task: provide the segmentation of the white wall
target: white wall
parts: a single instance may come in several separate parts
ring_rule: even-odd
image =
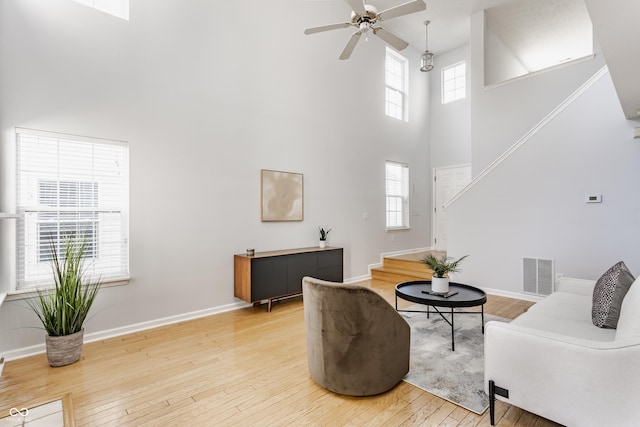
[[[597,54],[593,60],[575,63],[551,70],[539,73],[495,87],[486,88],[484,84],[484,47],[483,43],[485,32],[484,13],[480,11],[471,16],[471,40],[470,53],[473,70],[471,77],[471,120],[472,142],[472,174],[477,175],[537,123],[579,87],[585,81],[605,64],[601,55]]]
[[[89,334],[233,303],[233,255],[253,246],[258,251],[317,245],[317,226],[332,227],[328,244],[345,247],[345,279],[367,275],[367,265],[379,261],[380,253],[426,247],[430,241],[428,111],[428,81],[419,70],[419,51],[404,51],[411,62],[409,124],[384,116],[384,44],[376,37],[360,44],[348,62],[336,59],[350,36],[349,30],[304,36],[303,28],[343,20],[350,10],[343,2],[302,2],[284,1],[214,2],[202,0],[138,0],[131,2],[130,23],[65,0],[3,0],[0,4],[0,127],[6,136],[15,126],[129,141],[130,151],[130,239],[131,281],[127,286],[103,288],[87,330]],[[259,186],[261,168],[304,173],[305,221],[293,223],[260,223]],[[384,160],[408,162],[413,186],[411,231],[388,234],[384,226]],[[0,306],[0,350],[9,351],[43,343],[44,332],[28,328],[37,322],[19,300]],[[3,136],[2,144],[13,144],[12,138]]]
[[[449,247],[451,255],[471,254],[456,279],[486,287],[511,292],[522,292],[522,257],[536,257],[556,260],[556,272],[573,277],[596,279],[617,261],[624,260],[635,276],[640,274],[640,251],[636,238],[640,233],[640,196],[636,189],[640,176],[640,145],[632,139],[633,124],[624,118],[608,73],[547,126],[449,208]],[[599,204],[584,203],[585,195],[602,194],[603,202]]]
[[[639,123],[625,120],[610,77],[607,73],[524,145],[449,207],[449,254],[456,257],[471,254],[455,279],[508,293],[522,293],[522,257],[552,258],[556,263],[556,272],[570,276],[596,279],[615,262],[623,259],[635,275],[640,274],[640,248],[634,241],[640,230],[640,193],[635,189],[640,178],[640,145],[632,139],[632,129]],[[480,23],[476,15],[472,20],[472,125],[473,170],[475,175],[514,143],[603,65],[602,57],[597,54],[594,60],[570,65],[505,85],[486,89],[482,87],[482,68],[476,60],[482,58],[481,40],[474,37]],[[583,198],[591,193],[602,194],[603,204],[586,204]]]
[[[431,164],[432,168],[455,165],[471,164],[471,120],[470,116],[471,94],[469,89],[471,69],[469,45],[465,45],[449,52],[435,56],[434,69],[429,73],[431,81],[430,102],[430,130],[431,152]],[[467,79],[467,97],[442,105],[442,69],[462,61],[466,61]]]
[[[529,72],[519,59],[514,54],[494,32],[489,27],[485,27],[485,34],[484,83],[486,86],[493,84],[503,82],[516,77],[521,76]]]

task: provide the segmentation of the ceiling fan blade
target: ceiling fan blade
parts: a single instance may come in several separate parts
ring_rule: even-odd
[[[383,39],[386,43],[390,45],[397,50],[400,51],[404,49],[408,46],[408,43],[402,39],[385,29],[381,27],[376,27],[378,28],[374,28],[374,34]]]
[[[361,36],[361,32],[354,32],[344,49],[339,58],[340,60],[344,60],[349,59]]]
[[[350,6],[354,12],[360,15],[364,15],[366,11],[363,0],[345,0]]]
[[[309,28],[305,29],[304,34],[312,34],[316,33],[321,32],[338,29],[345,28],[349,27],[352,24],[348,23],[335,23],[337,24],[332,24],[321,26]]]
[[[426,5],[423,0],[415,0],[410,2],[397,6],[387,9],[383,11],[378,14],[378,20],[388,20],[397,17],[421,11],[426,9]]]

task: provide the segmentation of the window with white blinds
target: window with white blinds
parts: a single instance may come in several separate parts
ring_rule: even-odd
[[[87,277],[100,278],[105,282],[127,280],[129,276],[128,231],[128,144],[120,142],[23,129],[16,129],[17,151],[17,205],[19,217],[17,239],[17,290],[26,290],[53,285],[51,265],[51,245],[55,245],[60,253],[67,239],[85,240],[85,264]]]
[[[386,163],[386,226],[387,230],[400,229],[409,228],[409,167],[405,164],[388,161]]]

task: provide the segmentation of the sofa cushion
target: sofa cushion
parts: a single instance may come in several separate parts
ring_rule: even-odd
[[[554,287],[556,291],[566,292],[588,296],[590,301],[590,309],[591,307],[591,299],[593,295],[593,291],[596,281],[594,280],[574,278],[563,276],[557,278]]]
[[[640,337],[640,277],[634,281],[634,282],[627,293],[622,304],[620,316],[617,327],[616,336],[616,340],[631,338],[636,338]]]
[[[634,281],[634,278],[622,260],[607,270],[598,280],[595,285],[593,293],[592,320],[594,325],[603,328],[616,328],[623,300],[627,292]]]
[[[532,306],[527,311],[542,316],[550,316],[557,318],[569,319],[586,323],[593,327],[591,318],[592,296],[589,296],[560,291],[554,292]]]
[[[616,338],[616,330],[595,327],[589,319],[587,321],[564,317],[561,309],[554,316],[549,312],[540,310],[534,311],[531,310],[519,316],[510,323],[512,324],[533,329],[545,331],[570,337],[592,341],[605,342],[613,342]]]

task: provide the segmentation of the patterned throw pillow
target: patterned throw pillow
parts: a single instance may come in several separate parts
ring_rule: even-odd
[[[593,293],[592,316],[592,321],[595,326],[603,328],[616,328],[620,314],[623,299],[630,287],[634,282],[634,278],[622,260],[605,272],[598,280],[595,285]]]

